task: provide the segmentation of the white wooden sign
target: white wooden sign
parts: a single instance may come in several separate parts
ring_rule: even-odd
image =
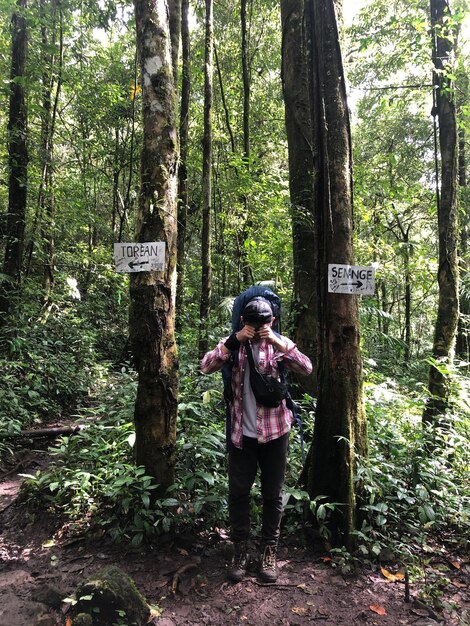
[[[159,271],[163,271],[165,262],[165,242],[145,242],[141,243],[114,243],[114,255],[116,271],[121,273],[126,272]]]
[[[346,265],[344,264],[328,264],[328,293],[338,293],[370,295],[374,294],[375,286],[375,268],[370,266],[366,267]]]

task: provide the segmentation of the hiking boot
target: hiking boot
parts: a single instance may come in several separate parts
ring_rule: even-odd
[[[229,580],[235,583],[240,582],[246,575],[248,563],[247,541],[234,542],[234,551],[233,558],[227,573],[227,576]]]
[[[269,583],[275,583],[278,577],[277,562],[277,546],[274,544],[268,544],[263,547],[261,554],[259,572],[259,576],[262,581]]]

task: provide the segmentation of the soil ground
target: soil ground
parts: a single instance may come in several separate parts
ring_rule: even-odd
[[[64,626],[67,622],[67,604],[61,600],[72,595],[79,582],[105,565],[115,564],[129,574],[153,610],[150,624],[162,626],[198,625],[297,626],[319,623],[326,626],[343,625],[393,626],[402,625],[431,626],[435,624],[465,626],[470,624],[470,607],[469,586],[470,562],[465,556],[431,555],[427,574],[443,572],[442,598],[445,608],[433,609],[428,602],[419,599],[424,588],[424,582],[409,584],[410,600],[405,602],[405,582],[389,580],[381,571],[365,570],[349,576],[341,575],[324,554],[312,552],[291,541],[282,541],[279,550],[279,579],[275,585],[263,585],[252,572],[239,584],[230,584],[225,580],[230,545],[224,532],[220,531],[194,536],[174,537],[161,544],[133,550],[103,541],[90,542],[84,537],[67,538],[67,534],[57,533],[57,523],[40,512],[34,515],[18,504],[17,495],[21,479],[18,472],[29,472],[46,463],[46,453],[27,453],[21,464],[0,477],[0,626]]]

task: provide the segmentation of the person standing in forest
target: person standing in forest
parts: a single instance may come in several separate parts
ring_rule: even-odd
[[[250,494],[259,466],[263,504],[259,577],[265,582],[274,583],[277,579],[277,546],[283,509],[282,496],[285,475],[289,432],[294,418],[284,398],[277,407],[264,406],[256,400],[250,381],[250,347],[255,368],[261,373],[279,379],[281,366],[301,375],[309,375],[313,369],[310,359],[299,351],[291,340],[274,332],[272,327],[275,320],[271,303],[263,297],[255,297],[247,303],[242,312],[240,330],[221,340],[213,350],[206,353],[201,363],[201,369],[204,374],[222,370],[226,365],[231,365],[230,433],[228,444],[229,520],[234,548],[233,559],[228,571],[228,578],[233,582],[240,582],[246,574],[249,561],[248,554],[248,543],[250,532]]]

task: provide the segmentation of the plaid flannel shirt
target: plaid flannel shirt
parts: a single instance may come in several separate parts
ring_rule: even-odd
[[[301,375],[309,375],[312,370],[312,364],[309,358],[298,350],[295,344],[289,339],[282,336],[281,340],[287,345],[287,351],[283,353],[276,350],[273,345],[266,340],[261,340],[259,346],[259,357],[258,368],[261,373],[279,378],[278,362],[282,360],[285,368]],[[293,419],[292,413],[286,405],[287,401],[283,400],[279,407],[266,407],[260,404],[256,404],[258,443],[265,443],[280,437],[289,432]],[[238,365],[234,365],[232,372],[232,386],[234,399],[231,405],[231,435],[232,443],[238,448],[242,448],[243,428],[243,393],[244,377],[247,360],[246,352],[242,343],[238,355]],[[225,353],[222,347],[227,338],[220,341],[216,348],[205,355],[201,363],[201,369],[204,374],[209,374],[221,370],[231,358],[231,352]]]

